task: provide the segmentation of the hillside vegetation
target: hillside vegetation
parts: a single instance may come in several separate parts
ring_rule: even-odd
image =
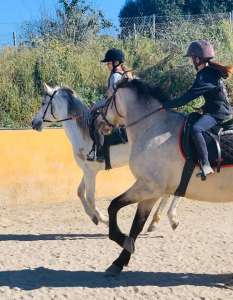
[[[0,53],[0,127],[19,128],[30,127],[32,117],[39,107],[42,90],[42,83],[45,82],[51,85],[65,85],[74,89],[86,103],[90,104],[104,94],[108,74],[106,67],[99,62],[108,48],[113,47],[118,47],[125,51],[127,60],[127,65],[135,70],[135,73],[147,81],[157,84],[162,84],[166,89],[168,94],[172,97],[182,94],[190,86],[194,78],[194,71],[191,65],[183,55],[189,42],[199,38],[208,38],[215,44],[217,55],[216,60],[228,64],[233,63],[233,26],[227,22],[219,22],[215,26],[211,25],[210,27],[183,22],[182,25],[173,26],[162,38],[151,39],[144,36],[122,40],[106,36],[97,36],[88,42],[76,44],[49,38],[37,40],[34,48],[21,47],[17,48],[3,48]],[[227,80],[227,87],[233,100],[233,80]]]

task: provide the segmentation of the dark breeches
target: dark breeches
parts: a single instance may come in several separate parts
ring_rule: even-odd
[[[194,124],[191,132],[192,136],[200,161],[204,164],[209,162],[208,157],[208,152],[206,143],[204,138],[203,133],[211,128],[217,124],[217,121],[212,116],[205,114]]]

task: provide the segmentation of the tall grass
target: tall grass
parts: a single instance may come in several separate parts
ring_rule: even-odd
[[[140,37],[136,39],[120,40],[109,37],[97,37],[84,45],[66,44],[57,40],[38,40],[35,48],[6,48],[1,50],[0,55],[0,127],[19,128],[30,127],[32,117],[38,108],[42,91],[42,83],[46,82],[51,85],[64,85],[72,87],[80,96],[89,105],[104,94],[108,73],[106,67],[100,64],[106,50],[111,47],[119,47],[125,51],[128,65],[134,69],[141,77],[150,82],[164,85],[168,93],[173,97],[180,95],[190,86],[195,75],[192,67],[183,56],[185,49],[190,41],[199,38],[208,38],[215,44],[217,52],[217,60],[228,64],[233,62],[233,30],[230,24],[222,22],[213,27],[199,26],[183,23],[183,28],[173,26],[165,38],[153,40],[146,37]],[[229,80],[226,85],[233,100],[233,80]]]

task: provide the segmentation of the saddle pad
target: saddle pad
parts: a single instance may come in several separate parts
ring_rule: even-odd
[[[185,122],[180,132],[179,145],[182,156],[186,159],[191,159],[198,164],[198,156],[196,151],[195,146],[192,140],[190,133],[192,126],[198,119],[199,115],[194,115],[192,120],[187,121],[190,123]],[[233,167],[233,135],[232,133],[220,136],[221,160],[221,166],[229,167]],[[208,148],[209,160],[213,168],[217,166],[218,156],[217,145],[215,139],[219,138],[208,132],[203,134]]]
[[[129,142],[128,141],[126,131],[124,128],[115,128],[111,131],[113,132],[109,135],[104,136],[104,145],[107,146],[111,146],[120,144]]]

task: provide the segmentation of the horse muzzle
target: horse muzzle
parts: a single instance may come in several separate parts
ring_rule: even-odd
[[[43,121],[41,120],[33,119],[32,122],[32,128],[33,130],[42,131],[42,129]]]

